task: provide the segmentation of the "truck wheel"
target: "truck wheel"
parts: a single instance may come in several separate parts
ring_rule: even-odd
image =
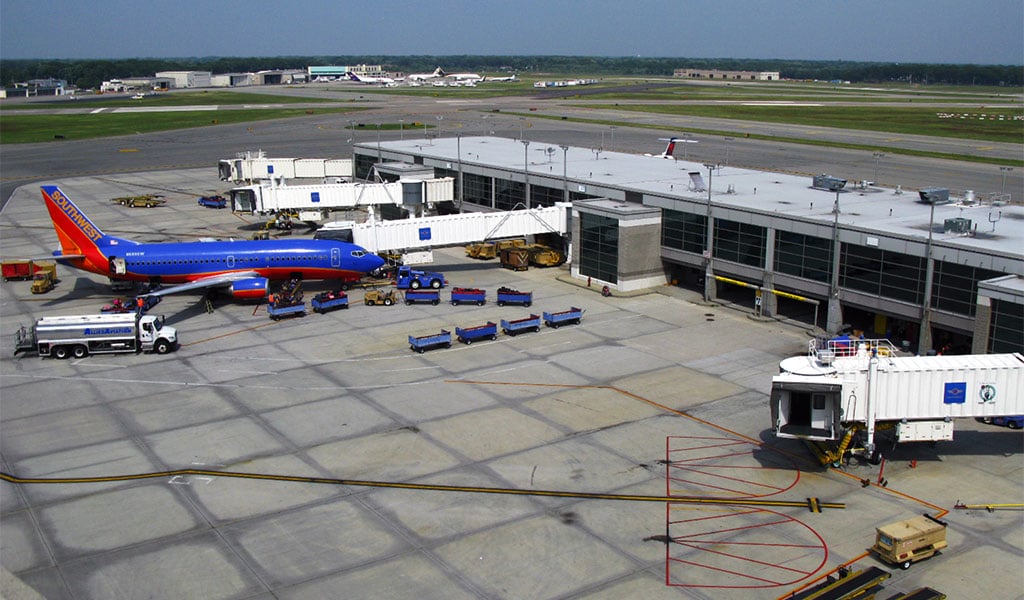
[[[539,332],[540,330],[540,326],[535,326],[533,329],[534,332]]]
[[[1019,428],[1017,422],[1011,419],[1012,420],[1007,420],[1006,425],[1009,429],[1015,429]]]
[[[531,306],[531,302],[525,302],[524,305],[525,307],[529,307]]]
[[[497,335],[495,334],[493,334],[490,336],[490,340],[496,340]]]
[[[439,304],[439,300],[437,299],[433,299],[431,303],[435,306]]]
[[[421,354],[423,354],[425,350],[424,348],[420,347],[421,348],[417,348],[417,352]]]
[[[68,358],[69,354],[69,349],[65,346],[58,346],[53,349],[53,354],[56,358],[60,359],[64,359]]]
[[[170,350],[170,344],[165,340],[161,339],[156,342],[154,346],[154,349],[157,354],[167,354]]]
[[[437,279],[433,279],[430,283],[430,287],[434,289],[440,289],[442,285],[441,281]]]
[[[375,302],[371,300],[367,300],[366,303],[367,306],[374,306],[375,304]]]
[[[505,305],[504,301],[498,301],[497,304],[499,307],[503,307]]]
[[[413,289],[418,289],[422,286],[421,285],[420,281],[415,279],[410,282],[410,288]]]
[[[407,306],[412,304],[413,303],[412,301],[407,299],[406,301],[405,299],[405,303]]]
[[[479,301],[478,300],[477,305],[480,306],[484,305],[485,302],[483,301]]]
[[[385,306],[390,306],[393,304],[393,300],[389,298],[386,298],[383,303],[384,303]]]
[[[86,347],[82,345],[75,345],[72,350],[72,354],[76,359],[80,359],[85,357],[88,355],[88,351]]]
[[[466,339],[460,340],[462,341],[467,345],[471,345],[472,343],[472,339],[464,338]]]
[[[905,561],[899,565],[902,570],[908,570],[911,565],[911,561],[907,560],[908,561]]]

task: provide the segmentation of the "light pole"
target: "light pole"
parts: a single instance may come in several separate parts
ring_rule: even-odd
[[[427,138],[428,138],[427,131],[427,124],[425,120],[423,124],[424,128],[424,137]]]
[[[735,139],[731,137],[725,137],[724,139],[727,145],[726,148],[725,166],[729,167],[730,161],[731,144]]]
[[[377,135],[377,144],[378,164],[382,162],[381,148],[380,127],[380,123],[376,123]]]
[[[831,279],[826,320],[826,329],[829,335],[836,335],[842,328],[842,309],[839,297],[839,279],[841,254],[840,250],[838,222],[840,213],[839,198],[839,190],[836,190],[836,195],[833,210],[832,243]]]
[[[563,151],[563,202],[568,202],[567,170],[567,152],[569,148],[567,145],[560,145],[560,147]]]
[[[705,237],[706,235],[705,254],[705,267],[704,298],[705,302],[710,302],[715,296],[715,283],[713,271],[713,225],[711,213],[712,178],[714,169],[716,165],[709,163],[703,163],[708,170],[709,176],[707,189],[706,224]]]
[[[875,152],[871,155],[874,157],[874,178],[873,183],[877,184],[878,180],[879,159],[885,156],[885,154],[881,152]]]
[[[528,147],[530,142],[526,140],[521,140],[521,142],[524,146],[524,203],[526,208],[530,209],[530,192],[528,174]]]
[[[400,124],[400,138],[403,142],[404,140],[404,121],[405,120],[401,119],[399,120]]]
[[[612,149],[613,150],[615,145],[614,140],[614,134],[616,127],[611,125],[610,130],[610,149]]]
[[[1001,194],[1005,194],[1005,186],[1006,178],[1008,173],[1014,170],[1013,167],[1003,166],[998,167],[1002,173]]]

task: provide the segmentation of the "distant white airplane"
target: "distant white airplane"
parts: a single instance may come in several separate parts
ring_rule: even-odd
[[[517,81],[517,77],[514,73],[513,75],[505,77],[485,77],[484,80],[486,82],[512,82]]]
[[[445,74],[441,67],[437,67],[432,73],[421,73],[411,74],[406,77],[407,80],[418,82],[444,77]]]
[[[473,73],[456,73],[454,74],[446,74],[445,77],[450,78],[457,82],[463,83],[471,81],[475,83],[484,80],[480,75]]]
[[[393,85],[395,82],[394,78],[382,77],[360,76],[350,71],[345,74],[352,81],[367,84]]]

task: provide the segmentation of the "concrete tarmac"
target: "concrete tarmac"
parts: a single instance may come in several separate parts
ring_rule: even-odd
[[[1021,597],[1022,512],[953,509],[956,503],[1018,503],[1024,488],[1021,432],[959,420],[955,442],[887,448],[885,468],[855,462],[833,470],[819,467],[801,445],[770,436],[767,392],[780,360],[806,349],[806,324],[757,320],[736,307],[703,305],[695,291],[669,286],[626,297],[605,297],[556,268],[512,272],[454,249],[435,250],[432,268],[446,273],[451,285],[489,290],[485,306],[365,306],[357,289],[348,310],[273,322],[263,306],[220,300],[208,314],[197,295],[169,296],[153,310],[178,329],[183,346],[172,355],[110,355],[63,361],[4,353],[0,359],[0,468],[22,478],[107,477],[97,483],[0,484],[0,564],[17,582],[4,584],[3,597],[109,598],[779,598],[847,563],[891,571],[883,597],[928,585],[952,597]],[[196,205],[196,196],[224,188],[212,164],[200,169],[60,178],[58,183],[105,232],[143,241],[249,236],[257,221]],[[12,344],[17,327],[43,315],[94,313],[113,297],[103,278],[61,268],[56,290],[34,297],[25,281],[0,284],[0,338]],[[916,515],[947,513],[949,549],[902,572],[866,554],[877,526]],[[410,351],[406,337],[573,307],[586,310],[581,324],[420,353]],[[40,255],[57,242],[36,185],[17,187],[0,216],[2,256]],[[461,491],[230,478],[204,472],[215,471],[467,488]],[[779,501],[778,506],[597,499],[585,494]],[[167,205],[152,209],[121,207],[109,198],[164,189]],[[492,295],[502,285],[535,292],[531,308],[495,306]],[[577,498],[486,493],[488,488],[579,493]],[[846,506],[817,513],[802,505],[809,497]],[[118,476],[193,469],[193,473],[120,481]],[[326,284],[306,282],[307,299]]]

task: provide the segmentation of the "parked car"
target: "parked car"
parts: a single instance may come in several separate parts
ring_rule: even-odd
[[[1011,429],[1024,429],[1024,415],[1014,415],[1012,416],[984,417],[978,419],[979,421],[1000,426],[1005,426]]]
[[[227,207],[227,202],[225,198],[219,195],[212,196],[204,196],[198,198],[198,205],[210,208],[223,209]]]

